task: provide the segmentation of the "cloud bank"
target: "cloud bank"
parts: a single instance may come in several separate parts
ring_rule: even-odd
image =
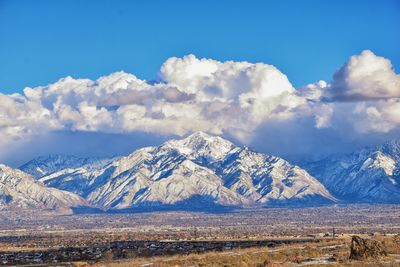
[[[63,78],[53,84],[31,88],[25,88],[23,94],[0,95],[0,150],[5,151],[12,145],[58,131],[67,132],[85,132],[107,134],[129,134],[140,132],[166,135],[181,135],[200,130],[215,134],[230,136],[246,144],[270,143],[274,140],[264,140],[263,136],[274,138],[296,138],[297,143],[318,136],[323,132],[325,136],[336,135],[347,142],[361,135],[375,134],[383,135],[400,129],[400,75],[396,74],[389,60],[375,55],[371,51],[366,50],[359,55],[353,56],[334,74],[331,82],[321,81],[295,89],[285,75],[272,65],[261,63],[238,62],[230,61],[222,62],[211,59],[200,59],[191,54],[182,58],[171,57],[160,68],[159,81],[151,83],[124,72],[117,72],[93,81],[88,79]],[[298,132],[299,128],[303,130],[295,137],[291,136],[293,132]],[[0,152],[0,159],[5,157],[5,152]],[[279,132],[278,136],[271,135],[272,132]]]
[[[382,57],[378,57],[369,50],[365,50],[360,55],[352,56],[347,63],[340,68],[334,75],[330,90],[330,96],[333,100],[340,101],[354,101],[371,100],[397,98],[400,97],[400,75],[397,75],[394,71],[390,61]]]

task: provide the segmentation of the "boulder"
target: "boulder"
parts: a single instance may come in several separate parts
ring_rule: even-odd
[[[350,253],[350,257],[348,257],[352,260],[361,260],[371,258],[377,259],[383,256],[384,256],[388,255],[383,245],[378,241],[370,239],[364,239],[358,236],[353,236],[351,242]]]

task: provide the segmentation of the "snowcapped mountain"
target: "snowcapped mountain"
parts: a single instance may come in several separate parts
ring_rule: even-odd
[[[87,201],[75,194],[53,188],[49,188],[29,175],[19,170],[0,164],[0,210],[20,208],[18,209],[35,209],[54,210],[66,212],[71,212],[70,208],[87,205]]]
[[[380,146],[373,148],[366,148],[354,153],[348,155],[331,157],[326,159],[309,164],[305,167],[309,172],[320,180],[335,195],[350,202],[372,202],[395,203],[400,203],[400,140],[393,140]]]
[[[90,168],[84,166],[61,169],[39,178],[46,185],[74,192],[84,197],[94,205],[107,209],[126,209],[134,207],[167,205],[172,206],[182,205],[192,207],[197,205],[244,206],[296,203],[312,203],[331,202],[336,200],[324,187],[321,183],[311,176],[304,170],[297,166],[292,165],[283,159],[255,152],[245,148],[238,147],[229,141],[219,137],[198,132],[180,140],[170,140],[157,147],[148,147],[137,150],[128,156],[117,159],[102,167]],[[40,170],[44,170],[40,165],[36,165]]]
[[[75,168],[84,167],[88,169],[92,169],[103,166],[109,163],[113,159],[95,158],[83,158],[75,156],[69,155],[59,155],[55,154],[57,155],[42,156],[34,159],[30,161],[19,167],[19,169],[35,177],[36,178],[40,178],[55,172],[69,168],[71,169]]]
[[[343,156],[334,156],[315,162],[306,164],[304,169],[290,163],[281,158],[253,151],[246,147],[238,147],[228,140],[201,132],[197,132],[183,139],[168,141],[157,147],[148,147],[136,150],[128,156],[110,159],[84,158],[55,155],[37,158],[23,165],[20,169],[34,176],[38,181],[29,175],[0,164],[0,209],[11,207],[37,207],[49,209],[85,205],[85,201],[94,206],[104,209],[125,209],[161,206],[195,208],[222,206],[236,206],[245,207],[293,204],[310,204],[336,202],[337,198],[349,202],[367,202],[400,203],[400,140],[394,140],[375,148],[366,148],[358,152]]]

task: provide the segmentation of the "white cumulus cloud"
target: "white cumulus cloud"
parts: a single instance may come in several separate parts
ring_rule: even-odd
[[[248,138],[257,126],[269,119],[286,119],[296,115],[295,110],[305,104],[303,98],[299,97],[286,76],[273,66],[261,63],[254,64],[247,62],[221,62],[210,59],[198,59],[193,54],[180,58],[170,58],[162,66],[160,72],[161,81],[153,85],[131,74],[119,72],[94,80],[84,79],[64,78],[50,85],[24,89],[24,95],[2,95],[1,108],[3,117],[0,134],[16,139],[43,132],[55,130],[69,130],[117,133],[140,131],[182,135],[193,131],[202,130],[217,134],[228,133],[240,139]]]
[[[299,140],[309,140],[313,142],[313,136],[341,134],[340,140],[351,140],[356,135],[367,135],[371,133],[385,134],[400,129],[400,76],[395,73],[389,60],[375,55],[371,51],[365,50],[359,55],[353,56],[334,74],[331,82],[320,81],[295,89],[285,75],[271,64],[227,61],[223,62],[211,59],[200,59],[191,54],[180,58],[173,57],[164,62],[159,72],[160,81],[151,83],[125,72],[117,72],[94,80],[66,77],[50,85],[24,89],[23,94],[0,95],[0,149],[4,153],[11,143],[57,131],[102,133],[109,134],[127,134],[141,132],[169,135],[181,135],[200,130],[215,134],[223,134],[231,136],[245,143],[252,143],[252,137],[261,138],[257,133],[266,132],[272,137],[274,132],[280,133],[276,138],[295,143],[287,146],[294,149]]]
[[[334,75],[328,97],[336,101],[354,101],[367,100],[384,99],[400,97],[400,76],[394,72],[391,62],[387,59],[377,56],[372,52],[368,50],[364,50],[360,55],[352,56],[347,63],[342,66]]]

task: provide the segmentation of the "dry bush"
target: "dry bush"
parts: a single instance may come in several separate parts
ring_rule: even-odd
[[[389,254],[400,254],[400,235],[395,235],[397,236],[383,238],[382,242],[386,249]]]

